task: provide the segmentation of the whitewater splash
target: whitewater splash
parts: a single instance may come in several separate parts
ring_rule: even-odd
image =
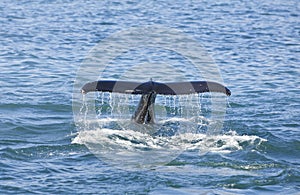
[[[230,131],[226,134],[214,133],[210,132],[208,127],[219,121],[209,117],[209,110],[199,102],[208,101],[201,95],[195,95],[179,97],[174,96],[158,97],[155,105],[156,117],[155,124],[139,124],[135,123],[130,120],[131,116],[139,97],[116,94],[106,94],[100,93],[96,103],[97,107],[90,109],[91,101],[95,101],[93,96],[90,100],[83,98],[82,106],[77,114],[77,121],[78,132],[72,143],[85,145],[93,154],[103,161],[119,168],[131,170],[144,168],[147,169],[167,164],[175,159],[185,151],[191,150],[201,155],[208,153],[229,153],[247,148],[254,148],[258,146],[266,140],[256,136],[239,135],[234,131]],[[204,104],[209,106],[209,101]]]
[[[159,131],[150,131],[158,126],[149,126],[138,132],[137,129],[125,129],[119,130],[107,128],[101,128],[85,131],[80,131],[71,143],[82,144],[86,145],[91,152],[106,162],[123,169],[139,169],[144,168],[148,169],[156,166],[168,164],[184,151],[189,150],[198,151],[199,156],[210,152],[223,154],[245,149],[245,147],[256,147],[266,140],[257,136],[239,135],[234,131],[231,131],[223,135],[210,135],[203,133],[177,132],[169,135],[165,134],[160,134]],[[167,121],[162,121],[159,126],[168,122],[185,123],[189,123],[190,121],[173,118]],[[109,119],[103,120],[101,122],[105,121],[108,123],[114,122],[116,120]],[[137,128],[141,126],[134,126]]]

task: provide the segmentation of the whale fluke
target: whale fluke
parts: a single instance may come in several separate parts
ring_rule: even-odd
[[[198,93],[213,92],[217,92],[226,94],[227,96],[231,96],[231,91],[226,87],[216,82],[206,81],[200,81],[180,82],[176,82],[162,83],[150,81],[142,83],[141,82],[121,81],[99,80],[101,81],[96,81],[87,83],[83,86],[81,92],[86,93],[93,91],[111,92],[116,93],[139,94],[148,94],[154,92],[157,94],[166,95],[180,95]]]

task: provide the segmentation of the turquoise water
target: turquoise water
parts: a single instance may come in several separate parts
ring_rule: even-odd
[[[254,0],[245,2],[233,1],[229,3],[224,1],[158,1],[128,1],[124,2],[112,1],[1,1],[0,62],[0,82],[1,86],[0,115],[0,194],[71,194],[75,193],[100,194],[266,194],[297,194],[300,188],[299,160],[300,156],[300,100],[300,77],[299,62],[300,42],[299,1],[261,1]],[[91,143],[89,132],[80,130],[75,126],[72,109],[73,84],[79,69],[93,47],[104,39],[121,30],[145,25],[159,25],[179,30],[196,39],[209,53],[219,67],[224,83],[232,90],[232,96],[227,99],[227,110],[221,134],[210,137],[201,132],[185,138],[187,149],[170,162],[150,169],[136,169],[131,171],[117,167],[95,153],[87,142]],[[158,140],[143,140],[145,133],[128,131],[129,135],[140,139],[147,144]],[[111,131],[90,131],[96,136],[110,135]],[[202,97],[201,109],[205,109],[207,97]],[[127,54],[124,64],[131,64]],[[207,117],[201,118],[204,126]]]

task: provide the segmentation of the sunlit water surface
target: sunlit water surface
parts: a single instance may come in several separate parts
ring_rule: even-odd
[[[300,157],[300,100],[300,74],[299,63],[300,41],[299,2],[295,0],[291,1],[234,1],[230,3],[221,1],[160,1],[155,3],[151,1],[34,1],[4,1],[0,2],[1,15],[0,48],[0,82],[1,86],[0,115],[0,194],[7,194],[71,194],[75,193],[108,194],[284,194],[296,194],[300,189],[299,161]],[[209,117],[210,95],[204,96],[181,97],[184,105],[182,109],[175,104],[179,101],[158,97],[156,126],[136,126],[130,122],[130,117],[139,98],[128,96],[126,109],[118,108],[120,113],[108,109],[115,103],[112,99],[125,98],[121,95],[105,102],[109,105],[102,109],[104,95],[100,93],[88,97],[95,98],[99,106],[97,111],[98,121],[85,118],[85,101],[80,102],[83,117],[82,126],[78,127],[74,124],[72,109],[73,84],[78,68],[93,47],[106,37],[120,30],[125,30],[131,26],[160,25],[179,30],[196,39],[203,45],[219,67],[225,84],[231,89],[233,95],[226,100],[227,111],[221,133],[212,135],[207,133],[207,125],[214,122]],[[129,69],[122,79],[131,78],[137,72],[134,67]],[[122,60],[126,64],[130,64],[130,53]],[[162,73],[170,74],[167,69],[161,69]],[[199,101],[196,105],[192,97]],[[110,73],[112,78],[117,71]],[[198,75],[189,75],[194,79]]]

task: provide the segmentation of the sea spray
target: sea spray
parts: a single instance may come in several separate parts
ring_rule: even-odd
[[[82,100],[82,108],[79,110],[82,115],[82,127],[72,143],[83,144],[94,154],[101,159],[122,169],[143,168],[149,169],[154,166],[167,164],[183,152],[189,150],[198,151],[199,156],[210,153],[226,154],[240,150],[243,150],[245,146],[256,147],[266,140],[262,139],[257,136],[238,135],[235,131],[230,131],[225,134],[210,134],[207,130],[209,125],[215,122],[212,119],[205,117],[211,109],[206,105],[204,111],[201,100],[208,101],[201,95],[196,94],[180,96],[166,96],[158,97],[155,107],[156,111],[156,123],[152,125],[142,124],[137,124],[131,121],[131,116],[134,106],[139,102],[139,96],[126,94],[113,94],[99,92],[96,98],[96,106],[98,111],[95,119],[88,116],[90,113],[89,104],[84,94]],[[126,162],[121,164],[118,162]]]

